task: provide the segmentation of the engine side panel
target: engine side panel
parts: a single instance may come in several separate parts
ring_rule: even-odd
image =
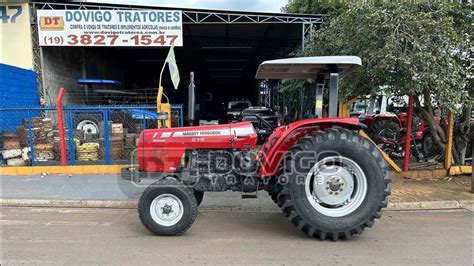
[[[241,123],[207,126],[175,128],[157,129],[145,130],[140,135],[138,146],[138,152],[139,170],[147,172],[176,172],[181,163],[185,150],[190,149],[251,149],[255,148],[257,137],[255,130],[250,122],[241,122]]]

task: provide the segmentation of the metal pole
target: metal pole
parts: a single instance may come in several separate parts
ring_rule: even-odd
[[[375,97],[371,97],[369,101],[369,104],[367,114],[372,115],[370,114],[374,114],[375,105],[375,101],[376,101]]]
[[[31,115],[30,110],[27,110],[27,119],[28,133],[29,145],[31,149],[31,160],[32,166],[34,166],[36,165],[35,154],[35,150],[34,146],[35,146],[32,129],[31,122]]]
[[[108,166],[109,165],[111,164],[110,149],[110,143],[109,130],[109,126],[108,119],[109,121],[108,114],[109,116],[108,110],[104,110],[103,112],[104,130],[104,136],[105,154],[105,162]]]
[[[190,83],[188,89],[188,116],[189,124],[192,125],[194,124],[195,116],[195,91],[194,76],[194,72],[190,72]]]
[[[407,123],[406,134],[405,147],[404,168],[404,173],[408,172],[409,168],[410,151],[411,143],[412,124],[413,116],[413,112],[414,100],[413,95],[409,95],[408,112]]]
[[[184,125],[183,110],[183,105],[181,105],[179,106],[180,118],[180,123],[179,127],[183,127]]]
[[[308,34],[310,39],[312,36],[313,23],[302,23],[302,36],[301,40],[302,42],[301,49],[303,52],[307,48],[306,43],[307,36]]]
[[[337,73],[332,73],[330,74],[329,85],[329,112],[328,117],[332,118],[337,117],[338,105],[338,100],[339,80],[339,74]]]
[[[64,94],[64,89],[62,86],[59,90],[56,101],[57,115],[58,128],[59,132],[60,150],[60,155],[61,165],[63,166],[67,166],[67,162],[65,136],[64,122],[63,119],[64,119],[63,114],[62,101]]]
[[[67,112],[68,116],[68,135],[69,141],[68,139],[69,147],[69,164],[74,165],[76,164],[76,160],[75,153],[76,149],[75,138],[74,117],[74,112],[70,110],[70,111]]]
[[[450,170],[448,169],[451,168],[452,164],[452,156],[453,138],[454,118],[454,114],[450,111],[448,116],[447,133],[447,141],[445,151],[445,157],[444,166],[446,170]]]
[[[305,106],[304,98],[306,87],[304,87],[300,89],[300,105],[299,116],[299,120],[302,120],[304,116]]]
[[[306,38],[305,33],[306,33],[305,30],[305,25],[303,22],[302,27],[302,39],[301,37],[302,41],[301,39],[302,43],[301,50],[304,51],[305,49],[305,36]]]
[[[146,130],[147,129],[146,114],[145,109],[142,110],[143,120],[143,130]]]
[[[380,114],[385,114],[387,111],[387,99],[386,95],[383,95],[381,101],[380,110]]]
[[[272,83],[271,85],[269,82],[268,87],[268,106],[266,106],[270,108],[274,107],[272,105],[273,91],[274,87]]]
[[[323,98],[323,92],[324,84],[317,84],[316,86],[316,90],[315,109],[315,113],[316,117],[321,118],[322,118]]]
[[[42,97],[45,101],[47,99],[46,96],[49,95],[49,91],[47,91],[45,79],[43,72],[44,70],[44,64],[43,47],[41,46],[39,47],[40,57],[40,65],[41,69],[39,75],[41,75],[41,87]],[[51,104],[49,101],[48,104]],[[49,96],[48,99],[50,99]]]

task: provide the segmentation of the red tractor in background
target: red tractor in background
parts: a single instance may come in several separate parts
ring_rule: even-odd
[[[390,100],[386,96],[382,95],[373,97],[369,99],[362,99],[351,105],[351,117],[357,116],[361,122],[367,126],[367,133],[380,147],[383,150],[392,157],[397,158],[403,158],[407,123],[407,119],[408,115],[404,109],[399,107],[390,107],[387,112],[387,104]],[[425,121],[414,114],[411,133],[412,135],[412,153],[417,159],[430,158],[442,153],[434,144],[431,138],[431,134],[426,126]],[[440,123],[441,118],[436,118],[436,122]]]
[[[329,118],[315,118],[295,122],[285,126],[275,127],[256,114],[261,126],[273,132],[254,155],[258,136],[252,123],[247,121],[230,124],[194,127],[151,129],[141,132],[138,144],[138,169],[123,169],[122,178],[138,182],[145,178],[153,178],[157,181],[147,187],[139,199],[138,208],[139,217],[144,226],[155,234],[170,236],[182,234],[191,227],[197,215],[198,207],[206,192],[239,191],[243,198],[256,198],[258,190],[266,190],[292,224],[309,236],[321,239],[347,239],[362,233],[366,227],[372,227],[376,218],[380,218],[382,209],[387,206],[391,185],[388,166],[376,146],[357,132],[366,127],[356,118],[337,118],[339,77],[349,74],[362,64],[360,58],[351,56],[297,58],[266,61],[261,64],[256,75],[256,79],[318,79],[329,86]]]

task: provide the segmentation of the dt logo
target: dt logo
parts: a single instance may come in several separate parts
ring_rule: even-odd
[[[64,30],[64,20],[62,16],[52,17],[47,17],[41,16],[40,19],[40,29],[43,30]]]

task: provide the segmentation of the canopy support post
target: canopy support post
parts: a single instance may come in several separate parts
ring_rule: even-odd
[[[339,74],[337,73],[330,73],[329,82],[329,110],[328,117],[332,118],[337,117],[338,105],[338,101],[339,81]]]
[[[318,83],[316,86],[316,90],[315,109],[315,116],[319,118],[322,118],[323,98],[323,92],[324,84],[322,83]]]

